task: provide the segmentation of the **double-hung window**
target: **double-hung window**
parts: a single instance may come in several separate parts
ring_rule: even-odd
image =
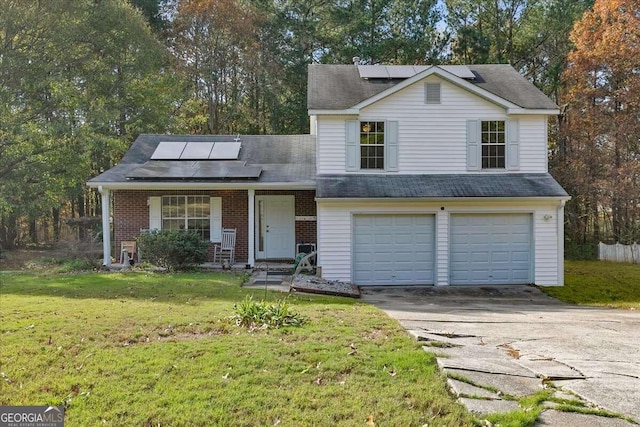
[[[506,144],[505,121],[496,120],[494,121],[481,121],[481,136],[482,152],[481,156],[482,164],[482,169],[488,169],[505,168],[506,160],[506,153],[505,148]]]
[[[346,123],[345,170],[349,172],[365,171],[378,173],[383,172],[398,172],[398,121],[392,120],[348,120]]]
[[[193,230],[197,232],[202,236],[203,240],[209,240],[211,235],[210,206],[210,196],[162,196],[162,229],[169,230]]]
[[[467,120],[467,171],[498,170],[516,171],[520,169],[520,128],[518,119],[509,119],[505,120]]]
[[[385,161],[384,157],[385,151],[385,123],[382,121],[362,121],[360,124],[360,169],[384,169],[385,165]]]

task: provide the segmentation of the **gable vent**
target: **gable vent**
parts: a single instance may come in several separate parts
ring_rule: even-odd
[[[441,83],[425,83],[425,103],[430,104],[441,104]]]

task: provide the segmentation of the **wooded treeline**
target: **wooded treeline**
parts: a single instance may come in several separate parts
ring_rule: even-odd
[[[638,77],[640,7],[632,0],[537,0],[54,0],[40,1],[0,0],[0,242],[4,247],[57,241],[67,220],[99,215],[100,199],[84,182],[115,164],[139,133],[289,134],[309,132],[306,105],[306,68],[311,62],[351,64],[353,56],[368,64],[510,63],[561,106],[562,115],[550,125],[550,168],[574,198],[567,206],[566,231],[570,245],[588,246],[599,239],[627,242],[640,239]]]

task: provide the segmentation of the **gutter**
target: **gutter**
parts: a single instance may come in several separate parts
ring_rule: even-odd
[[[218,189],[229,190],[247,190],[251,189],[260,190],[316,190],[316,183],[289,183],[285,182],[265,183],[258,184],[228,183],[194,182],[130,182],[97,182],[91,181],[86,184],[89,188],[101,188],[111,190],[185,190],[193,189],[202,190],[214,190]]]
[[[383,198],[325,198],[317,197],[314,199],[318,202],[345,203],[364,202],[386,202],[390,203],[403,202],[438,202],[442,201],[451,202],[467,202],[480,201],[485,202],[489,201],[494,202],[538,202],[561,201],[563,204],[572,198],[569,196],[548,196],[526,197],[513,196],[505,197],[483,197],[425,197],[403,198],[381,197]]]

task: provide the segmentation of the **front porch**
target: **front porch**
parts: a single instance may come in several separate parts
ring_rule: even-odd
[[[133,190],[113,190],[101,189],[103,206],[103,229],[112,231],[104,234],[103,247],[104,255],[103,264],[108,267],[117,268],[123,265],[119,263],[122,242],[134,241],[141,232],[151,229],[161,229],[166,227],[193,228],[203,233],[203,237],[211,242],[206,268],[217,268],[213,263],[213,247],[220,242],[220,229],[225,228],[236,229],[235,262],[233,268],[251,268],[262,262],[293,262],[301,244],[316,244],[316,215],[315,190],[217,189],[179,190],[175,189]],[[113,214],[110,208],[113,192]],[[181,204],[176,205],[176,198]]]

